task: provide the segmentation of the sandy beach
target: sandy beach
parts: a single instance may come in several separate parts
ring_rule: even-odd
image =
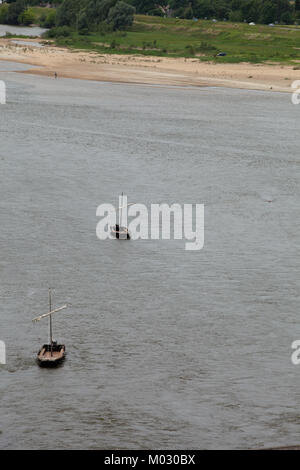
[[[292,81],[300,79],[300,72],[291,66],[243,63],[239,64],[218,64],[201,62],[197,59],[150,57],[135,55],[102,54],[82,51],[76,51],[57,47],[49,42],[42,47],[37,47],[37,42],[43,43],[37,39],[31,40],[26,38],[26,43],[32,42],[32,46],[22,44],[21,39],[18,45],[14,39],[0,38],[0,60],[11,61],[33,65],[36,67],[20,73],[24,73],[53,76],[56,71],[59,77],[126,83],[136,83],[162,85],[191,86],[219,86],[236,88],[291,92]]]

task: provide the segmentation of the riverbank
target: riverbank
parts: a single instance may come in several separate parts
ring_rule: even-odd
[[[183,58],[153,57],[137,55],[101,54],[94,52],[90,52],[71,50],[67,48],[57,47],[49,41],[42,47],[35,47],[36,43],[45,44],[42,40],[36,39],[30,40],[34,45],[15,44],[15,39],[0,38],[0,60],[24,63],[38,67],[21,73],[27,73],[48,76],[53,76],[56,71],[59,77],[112,82],[186,86],[219,86],[235,88],[278,91],[283,92],[290,92],[292,81],[300,79],[300,71],[290,65],[239,63],[240,64],[202,62],[195,58]]]

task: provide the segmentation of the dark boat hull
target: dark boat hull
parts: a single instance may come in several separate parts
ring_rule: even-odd
[[[38,353],[37,358],[38,365],[41,367],[49,367],[47,368],[55,367],[61,364],[65,359],[66,354],[65,347],[64,345],[53,345],[51,349],[51,345],[44,345],[40,350]]]
[[[51,368],[56,367],[60,365],[64,362],[65,358],[65,354],[64,356],[58,359],[52,360],[39,360],[41,359],[37,358],[38,365],[41,367],[46,368]]]
[[[114,226],[115,227],[111,227],[111,231],[112,235],[116,237],[116,239],[125,240],[130,240],[130,234],[128,230],[124,227]]]
[[[116,232],[116,238],[119,239],[125,239],[130,240],[130,236],[129,233],[125,234],[124,233],[120,233]]]

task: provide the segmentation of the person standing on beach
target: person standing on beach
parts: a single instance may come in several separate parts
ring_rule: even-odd
[[[55,71],[54,77],[55,75],[55,79],[57,79],[57,73]]]

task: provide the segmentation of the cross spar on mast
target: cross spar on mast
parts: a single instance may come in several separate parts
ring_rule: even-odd
[[[52,311],[35,318],[31,321],[36,322],[37,322],[44,318],[45,318],[51,315],[64,309],[68,307],[68,305],[65,305],[61,307],[53,310]]]

